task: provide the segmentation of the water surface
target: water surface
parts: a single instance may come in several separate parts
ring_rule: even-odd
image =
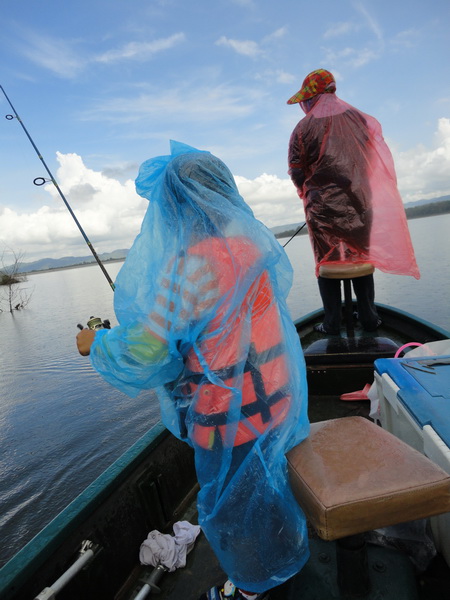
[[[27,308],[20,312],[0,314],[2,367],[0,373],[0,476],[1,534],[0,565],[19,549],[150,427],[158,418],[158,408],[154,393],[144,393],[132,400],[108,385],[92,371],[89,360],[78,355],[75,344],[76,323],[85,323],[91,315],[109,318],[114,326],[113,292],[97,265],[35,274],[28,277],[27,287],[32,296]],[[418,281],[411,277],[392,276],[376,271],[376,300],[402,309],[450,330],[449,296],[450,287],[450,215],[408,221],[422,278]],[[294,268],[294,283],[288,302],[292,317],[297,318],[321,307],[309,237],[297,236],[285,247]],[[122,263],[107,264],[109,275],[114,279]]]

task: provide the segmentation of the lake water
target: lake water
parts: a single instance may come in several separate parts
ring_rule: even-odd
[[[78,355],[75,344],[76,325],[87,321],[91,315],[109,318],[114,326],[113,292],[97,265],[30,275],[26,285],[32,296],[27,308],[21,312],[0,314],[2,368],[0,374],[0,564],[6,561],[158,420],[158,409],[155,397],[151,392],[132,400],[102,381],[91,369],[89,360]],[[375,272],[376,300],[402,309],[450,330],[450,214],[408,221],[422,278],[418,280]],[[321,306],[314,270],[313,258],[308,236],[297,236],[285,248],[294,267],[294,284],[288,300],[292,318],[297,318]],[[114,279],[122,263],[107,264],[109,275]]]

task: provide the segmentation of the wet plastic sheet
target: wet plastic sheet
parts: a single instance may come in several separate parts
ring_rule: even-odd
[[[307,535],[304,516],[292,496],[287,479],[285,452],[308,435],[306,377],[301,347],[285,302],[292,280],[292,269],[285,253],[270,231],[253,217],[252,211],[243,200],[227,167],[212,155],[172,141],[170,155],[149,160],[142,165],[135,185],[139,194],[151,200],[140,231],[116,280],[115,311],[120,326],[98,332],[91,350],[92,365],[110,383],[131,396],[150,388],[158,388],[163,422],[178,437],[194,446],[197,474],[201,488],[198,500],[199,522],[228,576],[240,587],[257,592],[273,587],[299,571],[308,558]]]
[[[396,176],[392,156],[382,136],[381,127],[377,120],[346,103],[333,94],[323,94],[308,114],[298,124],[292,133],[289,149],[289,169],[305,208],[305,213],[316,262],[316,275],[323,264],[369,262],[384,272],[420,277],[414,254],[402,201],[397,188]]]

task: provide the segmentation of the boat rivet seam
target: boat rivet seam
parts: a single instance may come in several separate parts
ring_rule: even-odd
[[[318,556],[318,560],[323,563],[329,563],[331,559],[329,555],[325,553],[321,552]]]
[[[373,563],[372,568],[376,571],[382,573],[386,571],[386,566],[384,562],[380,561],[375,561],[377,562]]]

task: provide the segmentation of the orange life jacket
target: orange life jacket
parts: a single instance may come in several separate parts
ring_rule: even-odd
[[[199,346],[201,359],[193,348],[188,354],[185,367],[187,383],[182,392],[192,398],[193,423],[190,435],[193,442],[201,447],[212,449],[216,444],[238,446],[255,439],[265,432],[269,426],[273,428],[284,420],[290,407],[289,377],[278,309],[267,273],[263,272],[250,288],[244,299],[236,304],[240,307],[228,314],[233,303],[233,293],[239,271],[245,274],[258,258],[258,252],[247,238],[213,238],[200,243],[190,249],[189,254],[207,255],[216,276],[220,297],[225,299],[201,340]],[[199,360],[206,362],[212,375],[207,376]],[[236,397],[241,394],[243,398],[238,400],[240,411],[236,410]],[[212,382],[217,376],[219,383]],[[239,414],[229,414],[233,410]]]

